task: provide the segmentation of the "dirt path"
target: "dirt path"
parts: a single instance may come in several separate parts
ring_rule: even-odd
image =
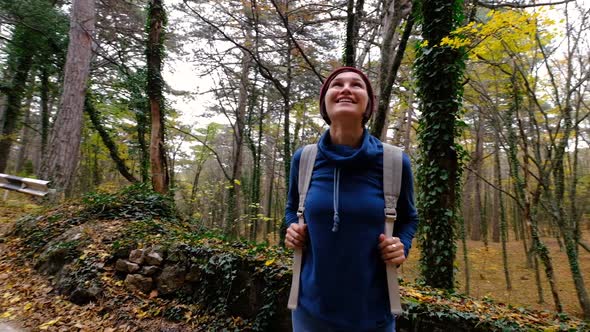
[[[0,322],[0,332],[20,332],[25,331],[12,325],[7,323],[4,323]]]

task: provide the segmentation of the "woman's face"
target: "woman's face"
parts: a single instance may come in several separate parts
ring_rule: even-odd
[[[354,72],[344,72],[337,75],[329,84],[325,97],[326,112],[332,123],[340,121],[356,121],[362,125],[363,116],[368,106],[368,94],[366,85],[360,75]]]

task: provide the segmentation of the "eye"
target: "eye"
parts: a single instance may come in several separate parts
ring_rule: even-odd
[[[342,83],[339,81],[333,81],[330,86],[333,87],[338,87],[342,86]]]

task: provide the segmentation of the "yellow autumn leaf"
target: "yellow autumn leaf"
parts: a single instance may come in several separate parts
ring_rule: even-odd
[[[234,179],[234,183],[239,186],[240,184],[241,186],[241,181],[237,179]]]
[[[13,304],[21,300],[21,297],[20,296],[16,296],[12,298],[11,298],[9,302],[11,304]]]
[[[24,305],[24,310],[26,311],[30,310],[33,306],[33,304],[29,302]]]
[[[38,328],[41,330],[46,330],[51,326],[55,325],[61,318],[62,317],[56,317],[58,318],[49,321],[40,325]]]
[[[1,314],[0,315],[0,319],[12,319],[13,317],[11,313],[9,312],[11,311],[7,311]]]
[[[274,258],[269,260],[268,259],[265,263],[265,266],[268,266],[272,264],[272,262],[273,264],[275,260]]]

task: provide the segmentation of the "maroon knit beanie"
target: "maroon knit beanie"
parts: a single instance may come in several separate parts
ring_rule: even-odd
[[[319,101],[320,107],[320,114],[329,126],[331,123],[327,113],[325,103],[325,96],[331,82],[335,77],[341,73],[346,72],[353,72],[358,74],[363,80],[366,86],[368,95],[368,103],[367,108],[363,116],[363,126],[367,123],[371,116],[374,111],[375,105],[375,99],[373,90],[370,82],[367,76],[363,72],[356,68],[352,67],[340,67],[331,72],[322,85],[320,91]]]

